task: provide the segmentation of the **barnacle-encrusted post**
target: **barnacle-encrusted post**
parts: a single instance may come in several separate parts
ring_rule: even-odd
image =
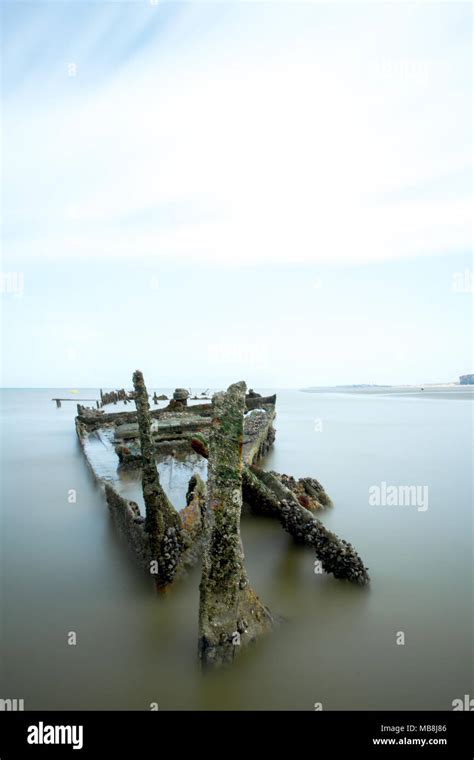
[[[255,467],[247,467],[244,473],[243,491],[245,500],[257,511],[276,516],[286,531],[290,533],[296,541],[313,547],[324,571],[339,579],[344,579],[360,585],[366,585],[370,580],[368,570],[352,545],[327,529],[320,520],[300,503],[293,492],[273,473],[263,471]]]
[[[272,617],[269,611],[260,601],[249,585],[244,564],[244,556],[240,533],[240,518],[242,502],[242,474],[243,420],[246,386],[243,381],[230,386],[226,393],[218,393],[213,398],[213,416],[209,442],[208,493],[207,507],[204,513],[204,544],[202,575],[200,590],[199,636],[199,654],[204,665],[222,665],[231,662],[237,650],[271,628]]]
[[[151,432],[148,396],[142,372],[137,370],[133,375],[134,394],[140,438],[142,462],[142,487],[146,513],[145,529],[149,536],[151,554],[156,562],[156,581],[158,586],[165,586],[173,580],[182,551],[181,526],[181,519],[161,487],[157,470],[155,449]]]

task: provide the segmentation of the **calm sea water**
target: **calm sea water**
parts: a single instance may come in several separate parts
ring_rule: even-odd
[[[170,593],[159,597],[135,565],[109,517],[104,498],[83,457],[74,429],[75,402],[56,409],[50,398],[69,395],[69,389],[2,391],[2,670],[0,697],[25,699],[25,709],[148,709],[152,701],[162,709],[313,709],[317,701],[326,709],[451,709],[452,699],[473,693],[473,660],[472,401],[432,398],[282,391],[278,393],[275,447],[262,466],[298,476],[310,475],[322,481],[335,505],[321,517],[329,527],[354,544],[370,569],[372,584],[365,590],[314,573],[314,553],[297,547],[272,519],[245,517],[241,523],[248,571],[254,588],[269,607],[287,620],[278,630],[246,651],[231,670],[202,676],[197,663],[198,568]],[[429,509],[421,513],[415,506],[369,506],[369,488],[384,481],[389,485],[428,485]],[[76,632],[77,646],[68,646],[68,632]],[[77,503],[68,503],[69,489],[77,490]],[[81,391],[80,396],[97,397],[97,389]],[[398,632],[404,632],[405,645],[397,645]]]

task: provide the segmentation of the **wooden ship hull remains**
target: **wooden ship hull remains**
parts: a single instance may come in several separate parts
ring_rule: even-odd
[[[369,582],[368,570],[352,546],[327,529],[316,515],[332,503],[321,484],[313,478],[295,478],[261,470],[257,464],[274,443],[276,395],[263,397],[253,391],[247,393],[244,381],[231,385],[227,391],[215,394],[211,403],[188,404],[189,391],[178,388],[165,408],[151,409],[142,373],[137,370],[133,376],[134,392],[119,391],[101,395],[101,407],[94,409],[79,405],[75,425],[83,451],[98,481],[103,485],[109,510],[119,530],[126,538],[137,561],[152,577],[158,589],[170,588],[192,566],[201,561],[202,575],[200,590],[199,636],[198,652],[204,666],[229,664],[242,647],[273,628],[277,619],[258,598],[247,579],[240,529],[240,516],[244,501],[251,511],[274,516],[297,542],[313,548],[323,570],[340,579],[362,586]],[[103,406],[116,402],[134,403],[135,410],[108,412]],[[172,494],[170,473],[177,474],[178,489]]]

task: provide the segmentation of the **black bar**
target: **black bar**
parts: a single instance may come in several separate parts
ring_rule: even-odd
[[[195,753],[200,751],[224,758],[232,749],[245,757],[255,755],[257,748],[264,751],[266,760],[273,749],[281,751],[283,744],[296,752],[309,751],[311,760],[326,752],[326,758],[378,757],[449,758],[455,760],[471,760],[474,756],[474,712],[323,712],[170,712],[162,710],[142,712],[0,712],[0,760],[19,760],[25,756],[62,758],[102,757],[107,758],[127,756],[134,760],[152,752],[157,759],[164,754],[181,754],[188,748]],[[69,740],[69,744],[47,744],[49,738]],[[28,738],[44,740],[42,744],[28,743]],[[68,727],[61,731],[55,730],[59,726]]]

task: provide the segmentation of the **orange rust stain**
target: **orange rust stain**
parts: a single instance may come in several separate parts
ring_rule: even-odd
[[[180,515],[183,527],[189,530],[193,528],[200,519],[200,511],[196,508],[196,504],[193,499],[180,513]]]
[[[306,494],[302,494],[297,497],[297,498],[300,504],[307,509],[311,511],[313,511],[317,508],[313,500],[309,498]]]

